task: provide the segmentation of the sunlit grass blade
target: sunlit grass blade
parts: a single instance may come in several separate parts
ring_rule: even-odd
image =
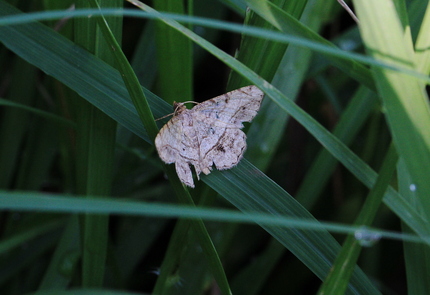
[[[385,115],[393,137],[394,142],[400,156],[405,162],[411,176],[412,183],[416,188],[415,193],[418,200],[422,204],[424,212],[430,212],[430,201],[428,197],[430,193],[430,184],[428,178],[430,163],[430,109],[424,87],[417,79],[404,74],[395,72],[374,66],[373,70],[379,93],[386,111]],[[382,0],[380,1],[357,1],[356,5],[357,13],[361,21],[360,27],[368,52],[377,59],[403,67],[415,68],[415,56],[413,52],[412,41],[409,35],[404,33],[402,24],[398,17],[398,13],[390,1]],[[385,33],[389,28],[390,34]]]
[[[427,5],[424,16],[415,45],[415,50],[416,62],[418,69],[424,74],[428,74],[430,71],[430,34],[429,30],[430,26],[430,5]]]
[[[430,160],[430,110],[424,84],[411,77],[385,69],[375,67],[373,69],[379,95],[382,99],[386,111],[385,115],[401,160],[399,167],[399,182],[406,201],[422,215],[427,217],[430,211],[430,202],[428,196],[430,192],[430,186],[428,179]],[[418,70],[428,74],[428,47],[424,48],[429,42],[427,34],[429,29],[424,25],[428,23],[428,6],[418,36],[415,54],[412,39],[408,32],[409,24],[404,15],[404,3],[398,1],[395,7],[391,1],[356,1],[355,5],[361,21],[361,31],[368,53],[378,60]],[[429,255],[428,247],[422,247],[405,244],[405,260],[408,282],[408,290],[413,294],[427,293],[429,286],[423,278],[428,276],[429,270],[429,264],[427,260],[418,258]],[[390,34],[386,34],[386,29],[390,29]]]

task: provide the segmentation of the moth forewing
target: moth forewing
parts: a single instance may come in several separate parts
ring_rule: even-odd
[[[174,117],[160,130],[155,140],[156,147],[161,159],[167,163],[175,163],[177,174],[181,181],[191,187],[195,187],[192,179],[190,165],[194,166],[198,178],[200,173],[209,174],[213,165],[222,170],[231,168],[239,162],[246,148],[246,135],[240,130],[243,126],[242,122],[250,122],[255,116],[260,107],[264,93],[255,86],[251,85],[235,90],[200,103],[191,109],[187,109],[183,103],[175,103]]]

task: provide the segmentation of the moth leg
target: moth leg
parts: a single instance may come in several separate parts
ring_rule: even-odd
[[[191,169],[188,163],[184,161],[178,160],[177,160],[175,164],[176,172],[181,182],[192,188],[194,188],[194,183],[193,181]]]

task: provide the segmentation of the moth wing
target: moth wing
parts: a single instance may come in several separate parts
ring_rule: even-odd
[[[243,87],[200,103],[190,110],[193,112],[194,121],[202,121],[211,125],[229,128],[243,128],[242,122],[250,122],[256,115],[260,107],[264,94],[260,89],[253,85],[249,86]]]

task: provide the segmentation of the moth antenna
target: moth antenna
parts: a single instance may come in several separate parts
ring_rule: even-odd
[[[155,121],[158,121],[165,118],[170,116],[174,114],[176,112],[172,113],[171,113],[159,118],[155,119]]]
[[[166,115],[155,120],[156,121],[160,120],[165,118],[176,114],[179,107],[184,104],[188,103],[199,104],[198,102],[192,101],[187,101],[180,103],[174,102],[174,107],[175,105],[174,112],[172,113],[170,113]]]

